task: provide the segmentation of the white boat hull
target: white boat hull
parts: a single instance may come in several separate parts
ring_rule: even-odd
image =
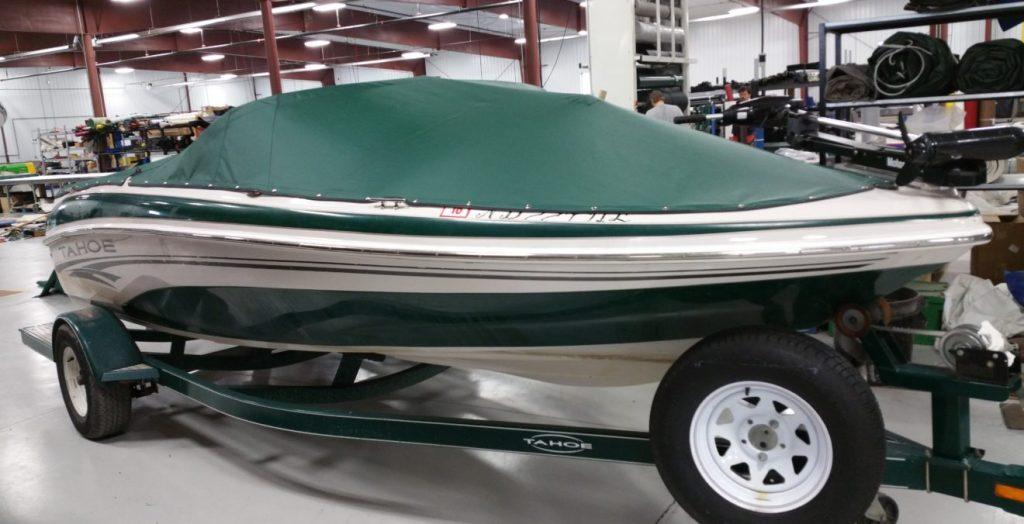
[[[921,272],[953,260],[988,237],[989,229],[974,215],[947,218],[913,218],[808,228],[796,227],[702,234],[566,238],[446,237],[306,229],[160,218],[118,217],[87,218],[56,226],[48,239],[60,281],[68,295],[106,306],[156,329],[215,341],[250,346],[338,352],[374,352],[414,361],[498,371],[562,383],[604,385],[654,382],[681,353],[719,324],[772,323],[799,328],[841,296],[830,291],[857,285],[867,294],[884,294]],[[694,224],[718,224],[736,220],[781,220],[827,213],[822,201],[775,210],[673,216]],[[365,213],[425,213],[419,208],[387,210],[367,205],[264,198],[268,205],[300,204],[312,213],[358,205]],[[906,199],[931,211],[965,209],[959,200],[919,197]],[[867,202],[861,194],[833,199],[833,216]],[[174,190],[232,202],[245,195],[219,191]],[[618,220],[633,224],[668,220],[663,215],[619,216]],[[106,188],[92,192],[132,192],[126,188]],[[823,295],[818,305],[811,293]]]

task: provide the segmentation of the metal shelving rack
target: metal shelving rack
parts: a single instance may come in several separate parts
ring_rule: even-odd
[[[828,65],[827,52],[828,35],[834,35],[835,46],[833,56],[836,64],[842,63],[842,38],[844,34],[879,30],[896,29],[937,24],[964,22],[998,18],[1002,16],[1024,14],[1024,1],[978,7],[939,13],[912,14],[855,21],[823,23],[819,25],[819,114],[826,115],[828,110],[868,107],[899,106],[933,103],[1014,98],[1024,98],[1024,91],[908,98],[883,99],[851,102],[828,102],[823,95],[826,91]]]

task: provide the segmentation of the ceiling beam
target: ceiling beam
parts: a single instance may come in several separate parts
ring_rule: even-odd
[[[77,34],[81,32],[79,20],[77,14],[75,2],[66,0],[5,0],[3,7],[3,16],[0,16],[0,30],[5,31],[44,33]]]
[[[49,48],[69,44],[74,40],[72,36],[61,34],[33,33],[26,32],[0,32],[0,55],[5,55],[29,50]]]
[[[215,74],[231,73],[239,75],[266,72],[266,58],[252,56],[230,57],[220,62],[205,62],[186,55],[154,58],[123,64],[141,70]],[[80,53],[42,56],[23,59],[4,67],[41,67],[64,68],[83,68],[84,64]],[[375,64],[369,67],[412,72],[422,75],[425,69],[425,60],[407,60]],[[138,52],[97,52],[97,61],[102,64],[145,55]],[[324,70],[284,73],[285,78],[313,80],[320,81],[325,74],[333,74],[333,68]],[[354,57],[338,61],[338,65],[366,60],[366,57]],[[100,69],[109,69],[114,66],[101,66]]]
[[[585,10],[579,6],[579,3],[568,0],[537,0],[538,17],[541,24],[564,28],[579,29],[585,27]],[[395,0],[399,2],[468,8],[478,7],[492,2],[492,0]],[[522,19],[521,6],[507,6],[493,9],[492,12],[507,14],[511,17]]]
[[[337,13],[309,11],[289,14],[302,19],[302,32],[321,31],[334,35],[372,41],[385,42],[426,49],[455,51],[511,59],[520,59],[521,51],[513,38],[458,28],[441,31],[431,31],[423,21],[399,21],[394,17],[384,16],[361,11],[345,9]],[[366,26],[336,31],[337,27],[357,26]],[[483,6],[492,2],[482,2]]]
[[[438,32],[429,30],[423,21],[404,20],[347,8],[337,13],[308,10],[274,15],[275,21],[282,32],[305,33],[322,31],[326,34],[423,49],[446,50],[520,60],[522,51],[511,37],[458,28]],[[188,22],[242,13],[251,13],[255,4],[250,0],[219,0],[215,3],[204,0],[154,0],[125,4],[114,4],[106,0],[81,0],[85,27],[94,34],[106,35],[130,32],[139,32],[156,27],[171,27]],[[39,0],[51,9],[72,6],[71,10],[54,16],[46,26],[31,26],[42,33],[12,32],[17,36],[0,38],[0,48],[14,52],[45,48],[68,43],[70,37],[56,31],[72,30],[74,35],[82,24],[78,19],[74,0]],[[163,34],[97,46],[103,50],[163,52],[182,51],[206,45],[223,44],[225,40],[216,36],[225,32],[211,27],[198,35]],[[238,35],[237,41],[260,39],[262,25],[259,16],[227,23],[222,27],[243,31],[253,31],[253,35]],[[25,21],[16,16],[0,18],[0,31],[26,25]],[[320,58],[321,53],[307,53],[294,59],[307,60]],[[25,0],[8,0],[17,4],[12,9],[27,9]],[[387,53],[386,48],[371,48],[362,54]],[[482,0],[468,0],[478,6],[489,4]],[[69,12],[74,20],[66,19]],[[7,19],[15,22],[5,25]],[[293,55],[302,55],[298,49]],[[557,1],[577,5],[565,0]]]

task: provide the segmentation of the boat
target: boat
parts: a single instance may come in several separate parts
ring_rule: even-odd
[[[51,212],[47,240],[59,280],[67,295],[110,309],[126,320],[166,333],[248,347],[384,355],[409,361],[502,372],[551,382],[581,385],[624,385],[656,382],[685,350],[706,336],[740,324],[805,330],[825,323],[842,304],[865,304],[955,259],[992,234],[973,207],[948,190],[909,186],[798,162],[676,126],[646,119],[590,96],[549,93],[523,85],[420,77],[285,93],[231,109],[180,155],[74,185]]]

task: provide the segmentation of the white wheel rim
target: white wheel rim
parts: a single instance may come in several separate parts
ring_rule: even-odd
[[[62,361],[64,381],[68,396],[74,410],[80,417],[85,418],[88,412],[88,407],[87,394],[81,367],[79,361],[74,352],[70,347],[66,347],[63,352]]]
[[[691,452],[698,472],[714,491],[736,506],[759,513],[781,513],[800,508],[815,498],[829,479],[833,458],[832,442],[822,419],[808,403],[791,391],[769,383],[753,381],[742,381],[723,386],[706,397],[697,409],[690,426]]]

